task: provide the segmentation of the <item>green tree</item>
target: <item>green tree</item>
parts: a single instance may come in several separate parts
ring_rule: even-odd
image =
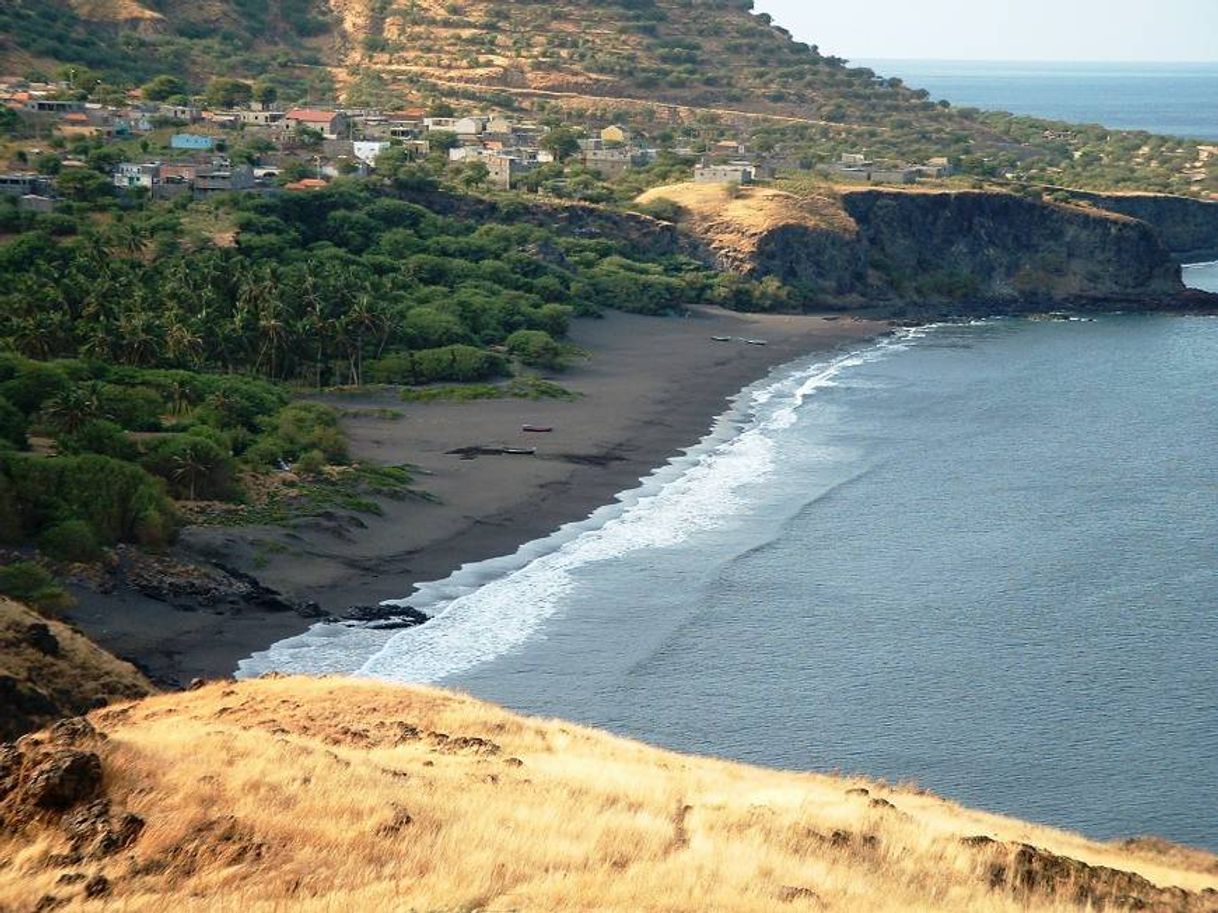
[[[187,84],[179,77],[167,74],[163,74],[156,77],[144,85],[141,90],[144,98],[150,101],[164,101],[173,96],[186,95],[189,90]]]
[[[224,77],[214,77],[208,85],[205,95],[205,103],[212,108],[230,109],[249,103],[253,96],[253,87],[248,83],[240,80]]]
[[[577,134],[569,128],[560,127],[550,131],[541,138],[539,146],[554,155],[555,159],[560,162],[564,161],[578,152],[580,148]]]

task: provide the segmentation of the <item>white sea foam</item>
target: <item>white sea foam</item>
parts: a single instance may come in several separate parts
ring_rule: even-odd
[[[802,362],[779,370],[738,394],[731,408],[701,442],[642,480],[640,485],[582,521],[566,525],[551,536],[523,545],[515,554],[467,565],[443,580],[418,585],[406,602],[434,616],[426,625],[393,633],[343,625],[317,625],[302,635],[280,642],[240,663],[238,675],[250,676],[269,671],[355,674],[406,682],[434,682],[506,653],[534,637],[576,584],[577,569],[642,550],[654,550],[680,544],[702,531],[722,526],[744,513],[750,488],[763,484],[775,468],[774,435],[797,422],[800,406],[818,391],[835,385],[842,372],[901,349],[930,331],[919,327],[823,363]]]

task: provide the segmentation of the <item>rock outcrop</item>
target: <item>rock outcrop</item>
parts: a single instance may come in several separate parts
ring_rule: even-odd
[[[82,635],[58,621],[43,618],[24,606],[6,599],[0,599],[0,740],[14,738],[64,717],[83,713],[117,699],[140,697],[153,692],[151,684],[132,666],[103,651]]]

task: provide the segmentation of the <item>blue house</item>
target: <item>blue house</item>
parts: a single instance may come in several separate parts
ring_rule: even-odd
[[[198,151],[214,151],[216,141],[214,137],[196,134],[176,134],[171,137],[170,147],[174,149]]]

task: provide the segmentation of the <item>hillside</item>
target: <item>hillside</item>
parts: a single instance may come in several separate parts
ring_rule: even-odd
[[[766,14],[752,14],[750,0],[619,0],[615,2],[508,0],[416,0],[278,0],[269,4],[247,0],[51,0],[45,3],[0,0],[0,11],[11,24],[0,41],[0,73],[49,72],[64,64],[88,67],[116,86],[137,85],[162,72],[187,77],[198,93],[215,74],[275,83],[281,100],[314,100],[338,91],[351,103],[385,106],[446,101],[466,110],[522,110],[539,117],[623,122],[656,140],[694,146],[726,138],[747,140],[751,152],[762,152],[783,168],[800,169],[834,160],[840,153],[865,151],[873,157],[918,162],[948,156],[970,175],[1104,189],[1141,189],[1199,194],[1218,191],[1212,147],[1167,138],[963,109],[848,62],[794,39]]]
[[[99,648],[83,636],[60,622],[44,618],[18,603],[0,596],[0,724],[0,739],[11,739],[61,718],[83,713],[112,701],[143,696],[154,692],[151,684],[133,667]]]
[[[80,722],[1,754],[0,815],[16,835],[0,839],[0,908],[45,910],[71,898],[74,909],[174,910],[538,910],[703,911],[708,910],[1033,911],[1123,908],[1163,911],[1218,911],[1218,857],[1148,839],[1109,844],[957,806],[913,788],[818,775],[777,772],[669,753],[559,721],[527,719],[457,694],[354,680],[275,679],[220,684],[92,713],[98,736]]]

